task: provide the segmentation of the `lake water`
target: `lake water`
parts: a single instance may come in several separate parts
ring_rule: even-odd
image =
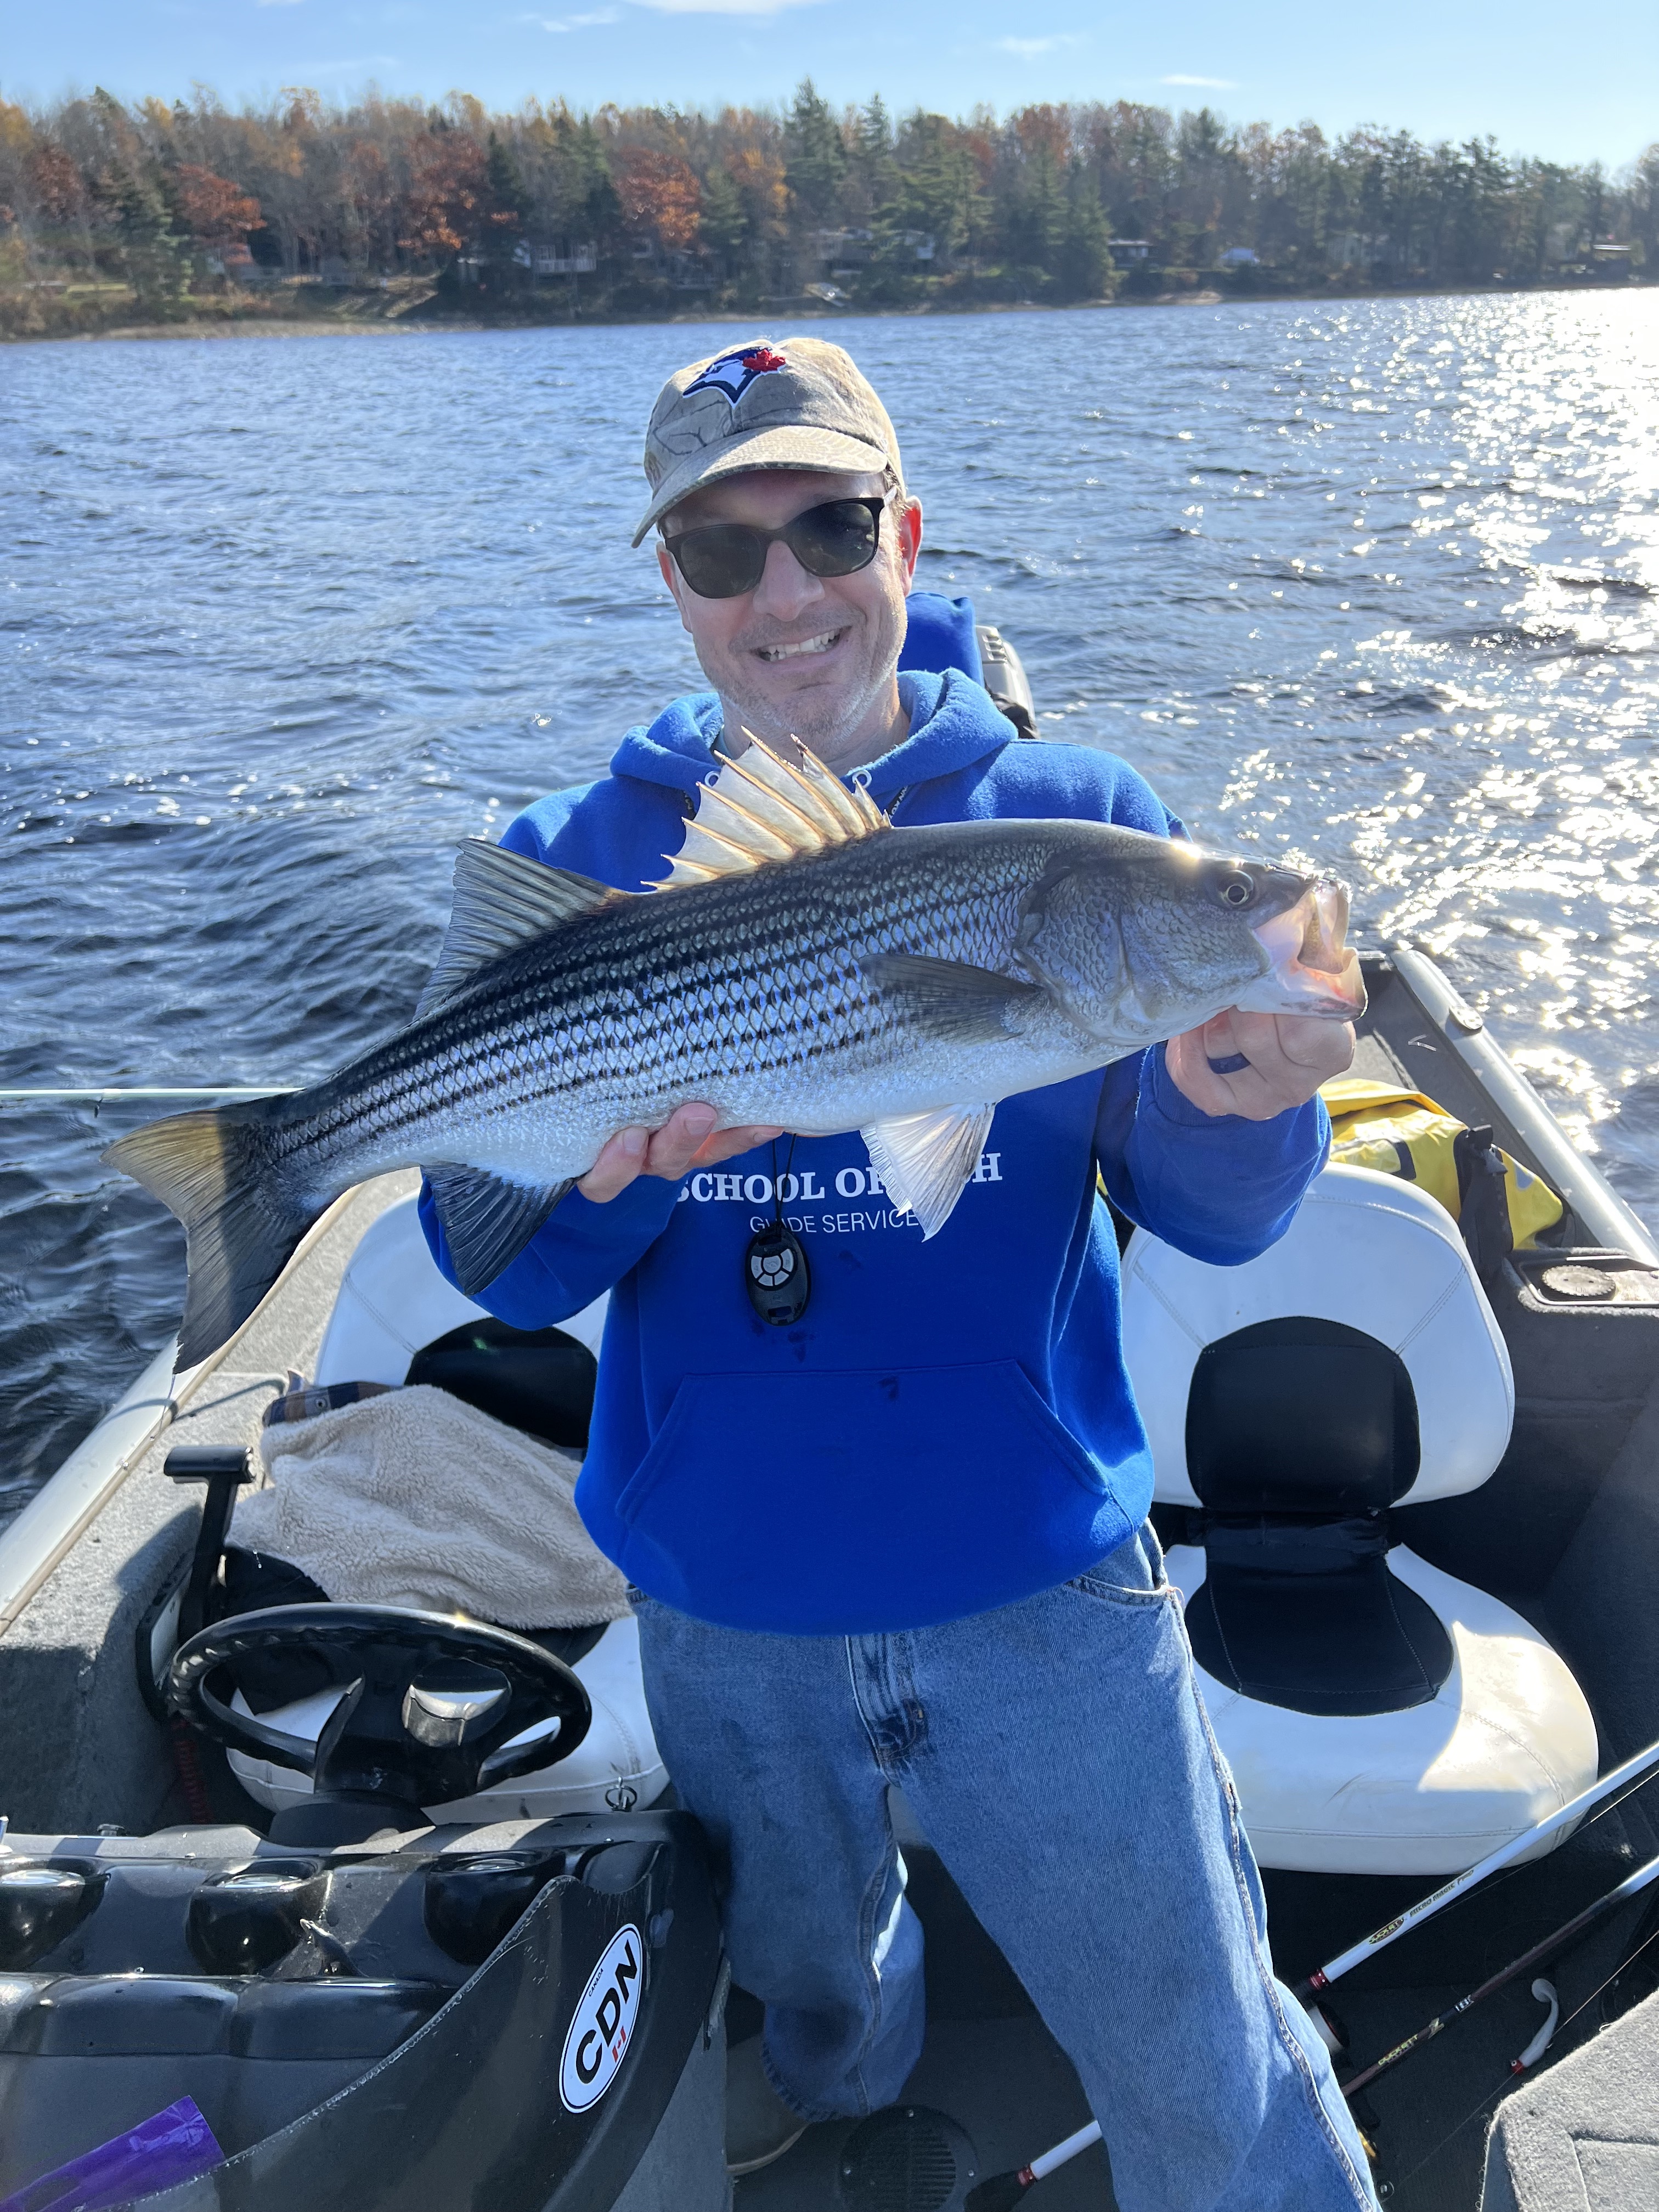
[[[889,402],[927,519],[922,582],[971,596],[1024,653],[1048,737],[1116,750],[1137,763],[1203,838],[1336,866],[1353,880],[1360,939],[1401,934],[1431,949],[1626,1198],[1659,1228],[1659,1027],[1654,1013],[1659,852],[1659,293],[1182,308],[852,322],[838,330]],[[294,1083],[319,1075],[409,1013],[442,931],[456,841],[495,833],[534,794],[601,772],[619,733],[699,678],[648,550],[629,550],[643,421],[665,374],[750,331],[687,325],[258,342],[100,343],[0,349],[0,1085]],[[140,1112],[0,1112],[0,1516],[20,1504],[173,1328],[181,1297],[182,1240],[146,1196],[97,1165],[98,1148]]]

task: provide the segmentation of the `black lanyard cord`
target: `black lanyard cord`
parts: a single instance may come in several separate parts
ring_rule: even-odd
[[[778,1175],[775,1138],[771,1144],[771,1157],[775,1223],[781,1220],[781,1180],[789,1179],[793,1168],[793,1162],[798,1135],[792,1132],[782,1177]]]

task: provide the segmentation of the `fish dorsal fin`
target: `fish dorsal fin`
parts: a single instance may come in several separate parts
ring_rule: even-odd
[[[439,957],[416,1008],[417,1018],[449,1000],[483,966],[551,930],[632,896],[577,873],[552,866],[480,839],[466,839],[459,848],[455,864],[452,917]]]
[[[994,1112],[994,1103],[959,1105],[884,1120],[860,1131],[870,1158],[887,1192],[900,1207],[912,1210],[922,1227],[926,1242],[943,1228],[966,1184],[975,1171]]]
[[[741,759],[724,759],[717,777],[699,787],[696,811],[668,875],[653,888],[668,890],[746,872],[764,864],[813,854],[888,828],[887,817],[860,785],[851,793],[807,748],[793,739],[801,756],[797,766],[745,730],[748,749]]]

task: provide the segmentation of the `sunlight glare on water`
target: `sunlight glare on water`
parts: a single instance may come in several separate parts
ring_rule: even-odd
[[[928,521],[921,583],[969,595],[1024,655],[1048,736],[1123,752],[1206,842],[1331,866],[1355,884],[1355,935],[1425,945],[1631,1202],[1659,1226],[1659,1027],[1654,1020],[1659,786],[1653,730],[1659,597],[1659,294],[1650,291],[851,321],[836,327],[890,404]],[[0,1083],[296,1083],[324,1073],[408,1015],[442,932],[453,849],[547,788],[600,773],[620,732],[698,679],[648,548],[629,551],[642,424],[664,374],[752,331],[684,325],[224,343],[94,343],[0,349],[0,623],[8,729],[0,795]],[[0,1511],[21,1502],[177,1321],[181,1240],[144,1196],[97,1165],[99,1146],[139,1114],[28,1113],[0,1122],[0,1412],[8,1441]]]

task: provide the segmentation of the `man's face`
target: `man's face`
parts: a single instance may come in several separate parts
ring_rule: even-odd
[[[898,711],[894,672],[905,632],[905,599],[913,579],[921,538],[921,506],[892,501],[883,511],[878,552],[870,566],[849,575],[819,579],[810,574],[781,541],[769,546],[762,580],[751,592],[729,599],[702,599],[687,586],[665,544],[659,547],[659,562],[708,679],[754,732],[771,743],[793,733],[829,759],[861,737],[879,733]],[[699,489],[672,509],[665,524],[667,540],[706,522],[744,523],[764,529],[779,528],[807,509],[828,500],[883,496],[880,476],[763,470]]]

